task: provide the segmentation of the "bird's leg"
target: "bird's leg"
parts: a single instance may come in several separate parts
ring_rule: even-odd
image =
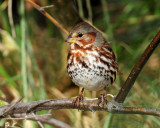
[[[104,93],[99,96],[98,99],[98,106],[99,106],[101,102],[104,107],[104,104],[107,104],[107,99],[106,98],[107,94],[106,87],[104,89]]]
[[[80,106],[80,104],[83,100],[83,95],[84,89],[83,87],[80,93],[75,100],[74,99],[72,103],[74,104],[75,107],[75,105]]]

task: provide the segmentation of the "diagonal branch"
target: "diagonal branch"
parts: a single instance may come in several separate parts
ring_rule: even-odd
[[[58,27],[67,35],[69,35],[69,32],[64,28],[59,24],[61,23],[59,23],[49,14],[44,10],[44,7],[41,7],[32,1],[30,0],[24,0],[30,4],[40,12],[45,16],[53,23]]]
[[[80,103],[80,106],[74,106],[74,104],[72,103],[74,99],[53,99],[49,100],[44,100],[36,101],[25,103],[19,103],[14,106],[14,109],[12,109],[6,113],[3,112],[13,104],[15,104],[14,103],[0,107],[0,117],[3,118],[9,116],[7,115],[14,116],[14,114],[28,114],[34,112],[40,111],[41,110],[58,109],[76,109],[94,111],[107,111],[112,113],[127,114],[138,114],[149,115],[160,116],[160,110],[158,109],[152,108],[134,107],[124,107],[120,104],[114,101],[109,102],[103,106],[104,105],[100,106],[98,104],[98,100],[94,99],[95,100],[91,99],[83,100],[83,103]]]
[[[138,61],[132,70],[124,84],[118,94],[115,99],[115,101],[119,103],[123,103],[125,99],[133,85],[140,72],[146,63],[153,52],[160,42],[160,30],[148,46],[142,55],[139,59]]]

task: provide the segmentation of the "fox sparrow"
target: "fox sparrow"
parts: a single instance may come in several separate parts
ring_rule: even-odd
[[[77,25],[71,30],[69,35],[67,39],[66,40],[70,45],[70,50],[68,54],[68,61],[67,70],[70,77],[75,84],[79,86],[83,87],[81,92],[78,97],[74,100],[74,104],[77,103],[79,104],[83,99],[83,93],[84,89],[86,89],[92,91],[97,91],[103,88],[105,89],[105,92],[101,95],[102,97],[101,96],[102,103],[105,99],[106,95],[106,87],[110,85],[115,81],[118,70],[118,64],[117,64],[115,56],[109,44],[103,37],[101,33],[95,28],[89,24],[85,22],[82,22]]]

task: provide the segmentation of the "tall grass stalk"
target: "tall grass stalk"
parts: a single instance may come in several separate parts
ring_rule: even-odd
[[[91,1],[90,0],[86,0],[86,3],[88,11],[88,19],[92,24],[92,12]]]
[[[24,0],[21,0],[20,5],[20,11],[21,19],[20,23],[21,31],[21,65],[22,81],[22,86],[23,90],[24,102],[28,101],[27,100],[27,89],[28,91],[27,82],[27,76],[26,67],[27,69],[26,62],[26,48],[25,44],[26,44],[25,27],[25,11],[24,4]]]
[[[83,1],[79,0],[77,1],[79,10],[79,14],[82,19],[84,19],[84,14],[83,9],[82,2]]]
[[[110,128],[111,126],[110,127],[111,123],[111,122],[113,115],[114,114],[108,113],[106,117],[105,122],[103,126],[103,128]]]
[[[105,24],[107,27],[107,29],[105,31],[109,36],[112,42],[114,39],[113,35],[112,24],[110,22],[110,17],[108,11],[107,4],[106,0],[101,0],[101,3],[103,11],[104,15],[103,13],[104,17],[104,20]]]

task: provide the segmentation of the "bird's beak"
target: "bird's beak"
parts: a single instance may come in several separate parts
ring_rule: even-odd
[[[70,35],[65,41],[65,42],[70,43],[75,43],[76,42],[73,38],[72,39]]]

